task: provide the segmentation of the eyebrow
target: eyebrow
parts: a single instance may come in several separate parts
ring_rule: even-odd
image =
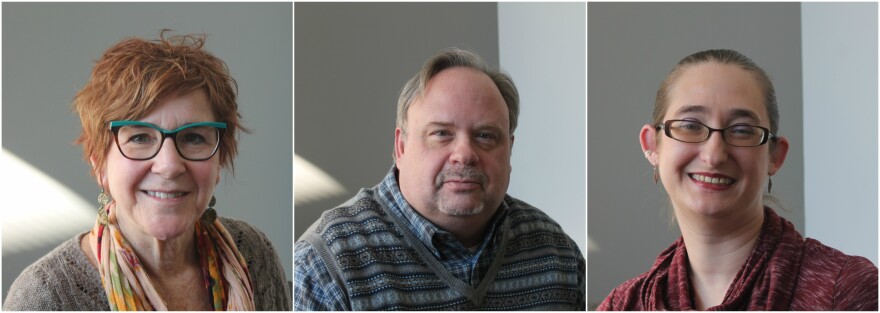
[[[504,129],[503,128],[493,124],[484,124],[486,125],[481,125],[474,127],[474,130],[486,130],[501,131]],[[427,123],[427,127],[454,127],[455,125],[454,123],[450,122],[440,122],[434,121],[436,122],[431,122]]]
[[[751,110],[738,108],[729,110],[732,117],[731,119],[742,118],[747,118],[751,119],[756,122],[760,121],[757,114]],[[689,106],[684,106],[676,111],[676,114],[691,113],[705,113],[709,110],[704,106],[698,105],[691,105]]]
[[[447,127],[454,126],[454,124],[450,122],[438,122],[434,121],[436,122],[431,122],[427,123],[427,126],[442,127]]]

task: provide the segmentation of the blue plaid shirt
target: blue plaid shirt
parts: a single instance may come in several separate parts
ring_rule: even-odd
[[[472,252],[461,244],[452,234],[439,228],[416,212],[404,198],[397,183],[397,167],[393,165],[389,172],[377,187],[379,197],[392,214],[396,214],[406,221],[405,225],[434,256],[440,263],[456,277],[473,286],[479,285],[481,279],[492,263],[497,245],[496,241],[501,239],[495,231],[503,220],[507,210],[507,204],[503,202],[493,217],[482,242],[476,251]],[[295,244],[294,285],[294,310],[350,310],[341,287],[334,283],[323,261],[310,243],[300,241]]]

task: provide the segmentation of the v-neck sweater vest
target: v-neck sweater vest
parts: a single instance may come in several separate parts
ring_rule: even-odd
[[[580,253],[573,241],[564,233],[560,227],[542,212],[511,197],[505,198],[509,205],[507,215],[501,225],[499,242],[492,265],[475,287],[457,278],[445,268],[405,225],[406,221],[391,212],[371,190],[365,189],[350,203],[325,212],[306,234],[303,239],[313,246],[325,263],[330,275],[344,291],[351,309],[356,311],[383,310],[583,310],[585,299],[579,259]]]

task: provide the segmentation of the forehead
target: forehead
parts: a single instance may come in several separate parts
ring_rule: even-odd
[[[748,72],[735,65],[721,64],[711,62],[691,66],[683,70],[680,76],[669,89],[669,106],[666,111],[666,118],[680,117],[684,114],[718,115],[725,119],[731,119],[741,117],[750,117],[758,123],[769,123],[762,90],[758,81]]]
[[[177,121],[177,124],[184,123],[211,121],[215,120],[215,114],[213,109],[204,90],[200,89],[196,89],[187,93],[171,95],[159,99],[141,120],[147,121],[164,122]]]
[[[463,67],[454,67],[439,72],[428,81],[424,95],[415,101],[409,109],[408,115],[411,122],[420,123],[428,123],[437,121],[450,122],[477,122],[501,124],[506,128],[509,124],[508,109],[498,88],[489,76],[477,70]]]

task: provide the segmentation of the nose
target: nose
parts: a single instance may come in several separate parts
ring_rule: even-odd
[[[176,149],[175,144],[173,139],[169,137],[170,138],[165,138],[161,148],[157,155],[153,158],[152,171],[164,178],[170,179],[179,175],[185,171],[184,159],[181,157]]]
[[[700,155],[702,161],[713,167],[717,167],[726,162],[728,155],[727,149],[729,148],[723,137],[723,133],[719,132],[712,132],[707,140],[702,145]]]
[[[452,151],[450,157],[450,162],[454,164],[458,163],[464,165],[473,165],[479,162],[479,158],[474,148],[474,143],[471,137],[465,136],[461,136],[455,140],[452,147]]]

